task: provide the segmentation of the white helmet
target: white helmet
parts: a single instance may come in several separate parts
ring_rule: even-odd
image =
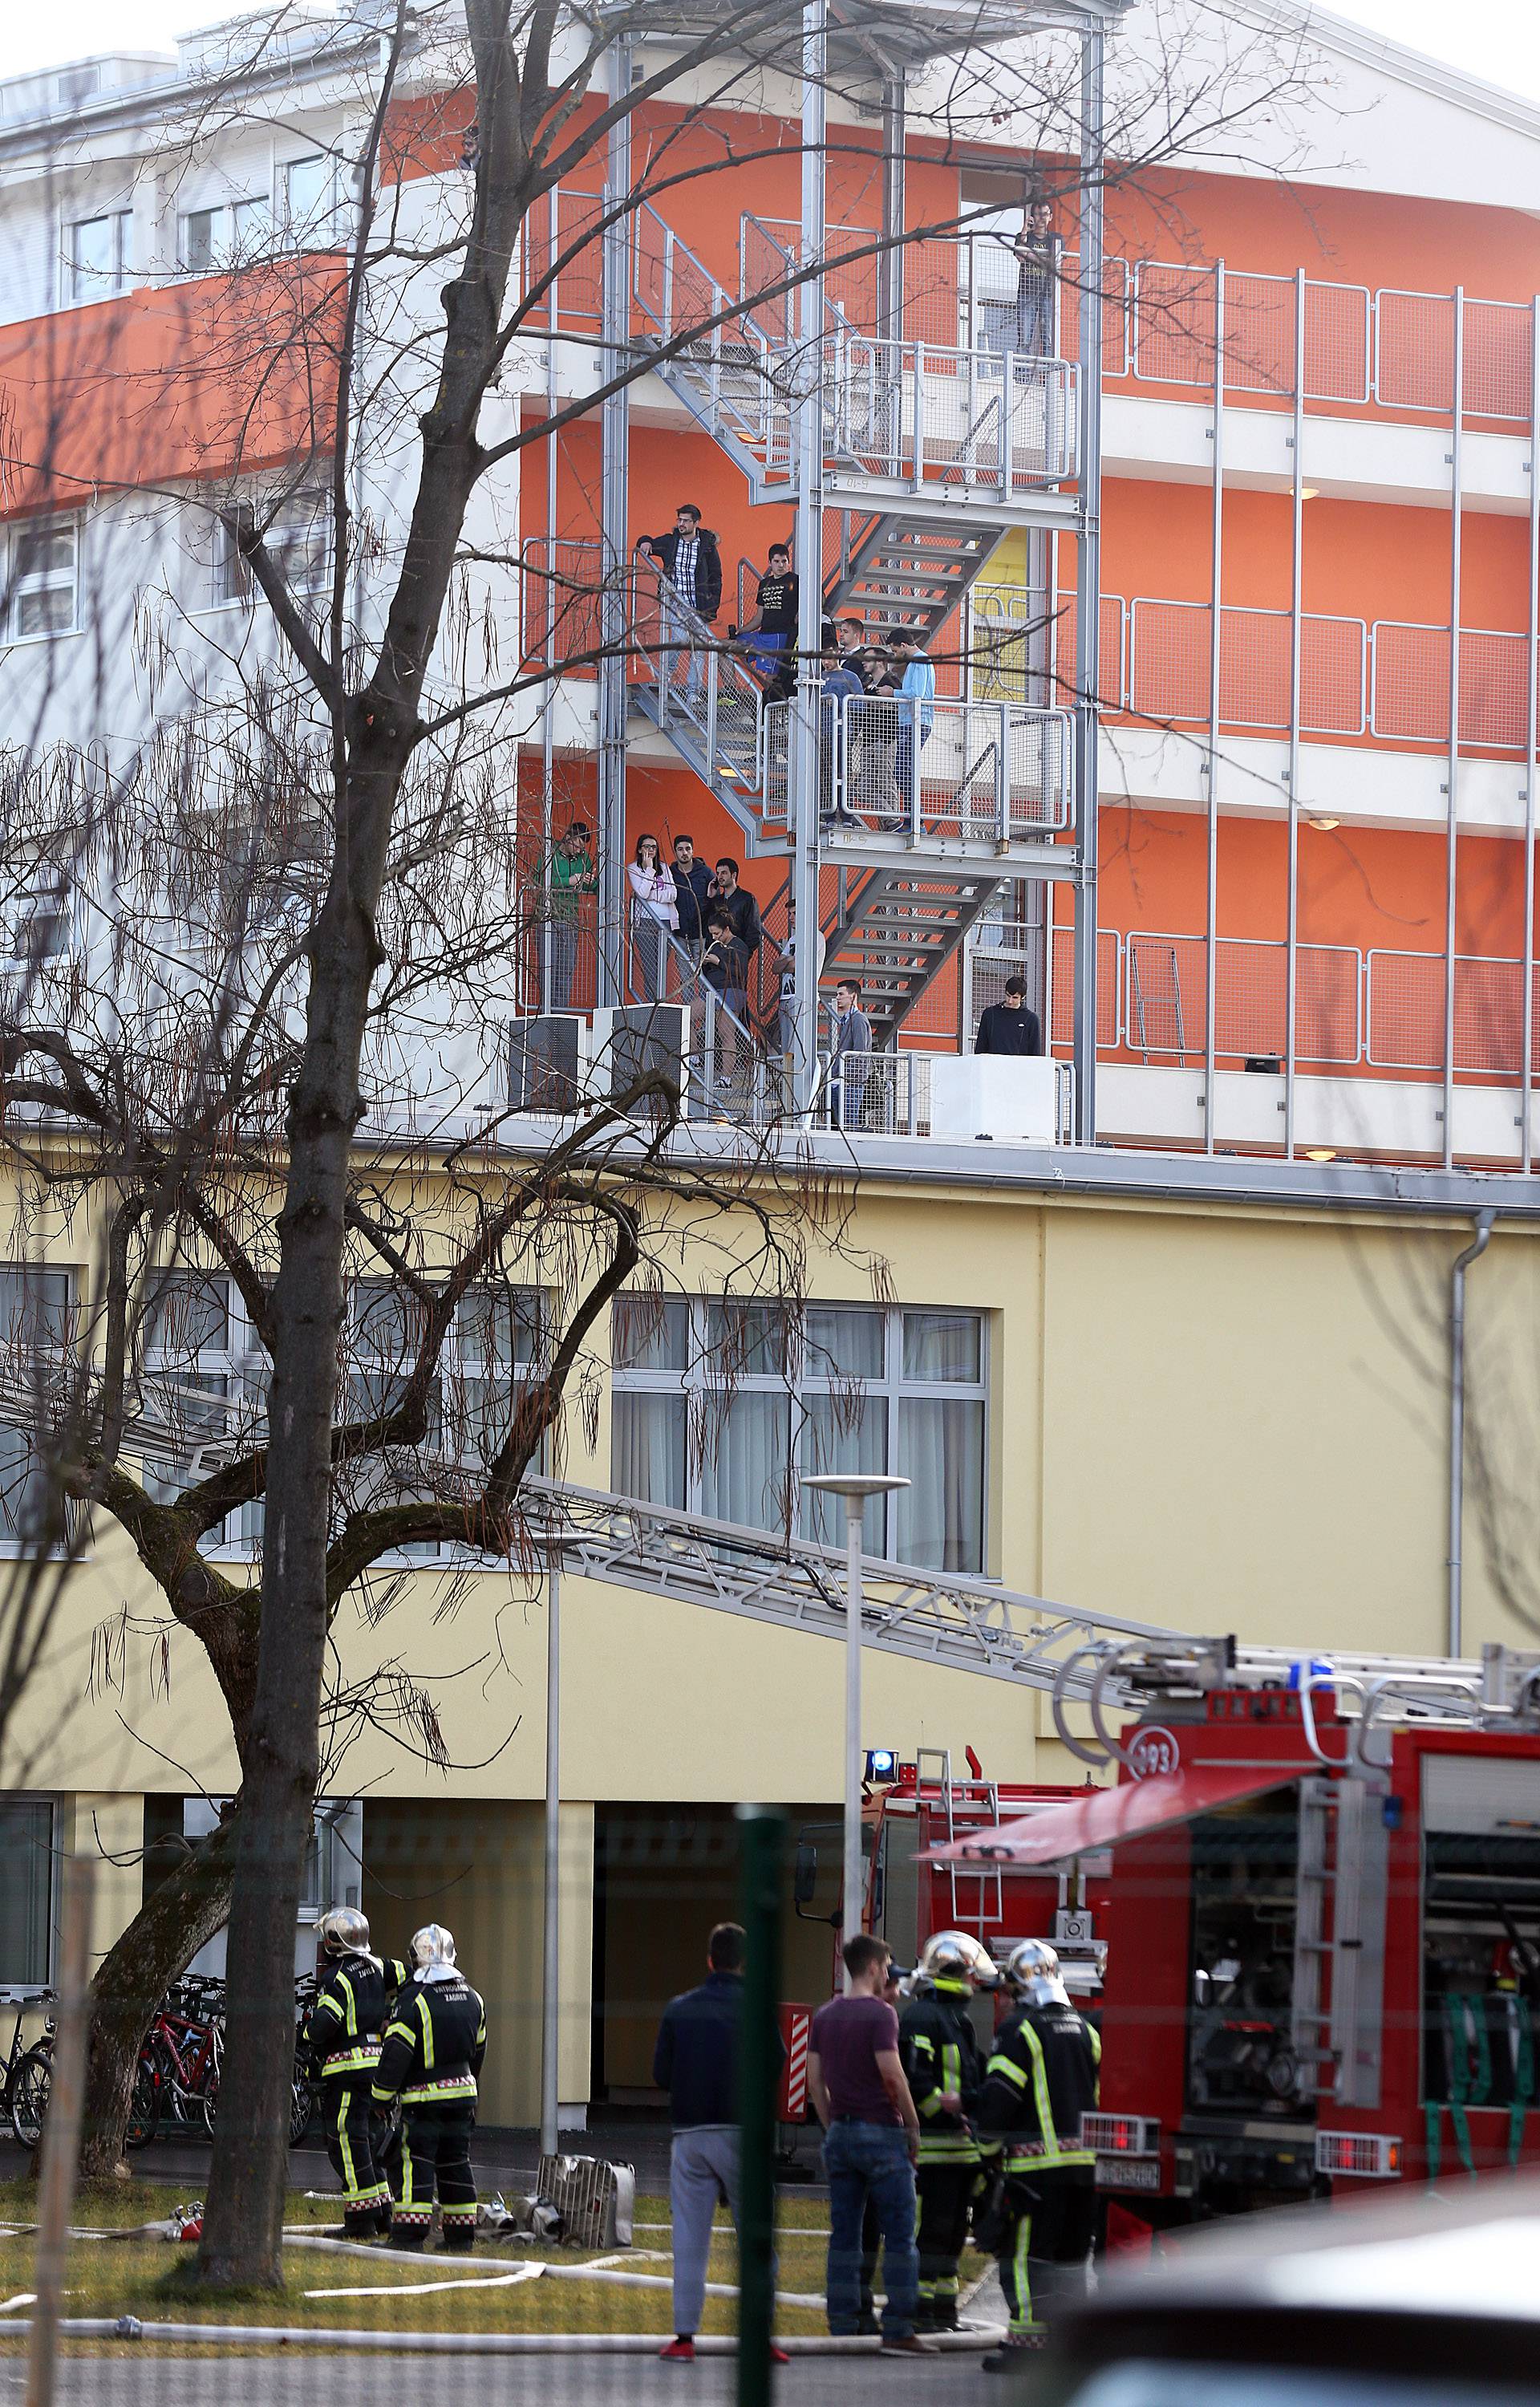
[[[417,1972],[425,1972],[436,1966],[452,1967],[456,1964],[456,1952],[453,1935],[445,1927],[433,1923],[420,1929],[414,1934],[410,1943],[411,1957]]]
[[[1031,2005],[1069,2002],[1056,1951],[1044,1940],[1028,1938],[1017,1944],[1007,1958],[1002,1973],[1006,1984],[1022,2001]]]
[[[368,1954],[370,1947],[370,1927],[366,1917],[359,1909],[344,1907],[332,1910],[319,1918],[317,1927],[318,1939],[322,1947],[332,1955]]]
[[[968,1986],[972,1988],[992,1985],[996,1976],[993,1962],[980,1942],[968,1934],[954,1930],[946,1930],[933,1934],[923,1948],[915,1970],[919,1979]]]

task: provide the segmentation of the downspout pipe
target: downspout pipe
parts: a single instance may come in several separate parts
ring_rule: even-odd
[[[1465,1288],[1467,1268],[1486,1251],[1495,1221],[1495,1211],[1487,1207],[1476,1216],[1475,1239],[1452,1262],[1450,1283],[1450,1391],[1447,1654],[1453,1659],[1461,1657],[1462,1643],[1462,1534],[1464,1464],[1465,1378]]]

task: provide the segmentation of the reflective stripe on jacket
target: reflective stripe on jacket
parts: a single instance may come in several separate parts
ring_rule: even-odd
[[[978,2122],[987,2144],[1003,2145],[1007,2172],[1024,2173],[1038,2170],[1094,2166],[1095,2151],[1081,2144],[1081,2117],[1096,2107],[1099,2095],[1100,2038],[1070,2004],[1022,2009],[996,2035],[980,2100]]]
[[[371,2072],[379,2058],[382,2031],[389,2015],[391,1999],[407,1978],[407,1967],[399,1960],[354,1953],[339,1960],[327,1975],[304,2022],[303,2040],[323,2080]]]
[[[968,2008],[970,1993],[966,1985],[937,1980],[908,2003],[900,2018],[900,2055],[920,2123],[919,2163],[970,2163],[978,2161],[979,2147],[968,2121],[976,2108],[983,2076],[983,2062]],[[940,2099],[949,2092],[961,2096],[961,2112],[942,2108]]]
[[[382,2103],[399,2095],[404,2104],[474,2099],[487,2043],[485,2010],[482,1999],[458,1973],[448,1982],[412,1981],[397,1999],[395,2011],[387,2030],[372,2091]]]

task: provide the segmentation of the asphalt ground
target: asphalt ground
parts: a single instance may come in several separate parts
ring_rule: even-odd
[[[737,2368],[734,2357],[699,2358],[691,2366],[665,2364],[654,2357],[410,2357],[316,2353],[301,2357],[181,2357],[120,2355],[96,2360],[68,2356],[59,2365],[57,2396],[62,2407],[402,2407],[403,2398],[437,2407],[654,2407],[657,2401],[686,2402],[686,2407],[730,2407],[736,2396]],[[983,2374],[975,2357],[952,2355],[908,2362],[895,2357],[805,2358],[774,2372],[775,2407],[909,2407],[911,2402],[945,2400],[948,2407],[982,2407],[985,2400],[1019,2398],[1018,2385]],[[18,2357],[0,2363],[0,2399],[23,2398],[26,2368]]]

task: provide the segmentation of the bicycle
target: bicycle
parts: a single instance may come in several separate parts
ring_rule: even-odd
[[[50,1987],[0,1990],[0,2004],[15,2005],[16,2018],[5,2072],[3,2098],[4,2109],[19,2145],[35,2152],[39,2144],[49,2093],[55,2026],[52,2016],[47,2016],[43,2037],[23,2048],[21,2042],[25,2015],[55,2001],[57,1993]]]
[[[176,1985],[157,2011],[142,2048],[135,2089],[137,2097],[147,2073],[155,2092],[154,2123],[168,2104],[173,2121],[189,2125],[197,2114],[211,2135],[214,2126],[223,2053],[223,1982],[202,1978]]]

